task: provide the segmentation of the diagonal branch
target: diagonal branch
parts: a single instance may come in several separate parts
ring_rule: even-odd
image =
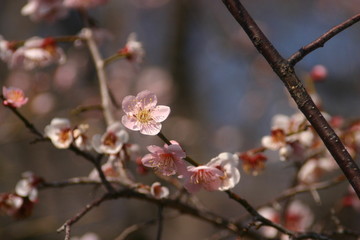
[[[88,204],[78,213],[72,218],[68,220],[57,230],[58,232],[65,231],[65,240],[70,240],[70,234],[71,226],[78,221],[87,213],[92,209],[95,207],[100,205],[101,203],[109,198],[109,194],[104,194],[104,195],[90,203],[91,204]]]
[[[100,155],[96,157],[89,153],[90,152],[82,151],[74,145],[72,143],[68,149],[77,155],[81,156],[93,164],[97,170],[99,174],[99,176],[106,189],[110,192],[111,192],[115,191],[111,184],[108,182],[103,171],[102,170],[100,161],[102,157],[102,155]],[[35,135],[39,137],[40,138],[36,140],[49,140],[48,138],[44,137],[42,133],[23,115],[15,108],[9,105],[6,106],[9,109],[22,121],[26,128],[27,128]],[[0,99],[4,99],[2,95]]]
[[[340,24],[336,26],[335,26],[325,33],[319,37],[319,38],[305,46],[300,49],[295,53],[288,59],[289,63],[293,66],[300,61],[307,55],[313,51],[321,47],[323,47],[326,42],[335,36],[339,33],[348,28],[354,24],[360,21],[360,14],[358,14]]]
[[[271,43],[255,22],[239,0],[222,0],[232,15],[242,27],[258,51],[262,54],[274,71],[282,81],[299,108],[314,128],[341,169],[356,192],[360,199],[360,170],[342,143],[340,139],[323,116],[312,100],[301,82],[295,73],[293,66],[285,59],[280,54]]]

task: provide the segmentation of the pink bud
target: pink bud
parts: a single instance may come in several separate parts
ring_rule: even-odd
[[[314,81],[324,81],[327,76],[328,72],[326,67],[322,65],[315,65],[311,71],[310,74],[311,79]]]

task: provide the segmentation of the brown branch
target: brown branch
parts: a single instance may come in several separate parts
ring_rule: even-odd
[[[295,53],[288,59],[289,63],[293,66],[300,61],[307,55],[313,51],[321,47],[323,47],[326,42],[335,36],[339,33],[348,28],[359,21],[360,21],[360,14],[358,14],[338,25],[332,28],[314,41],[305,46],[300,49]]]
[[[102,182],[105,187],[109,192],[113,192],[115,191],[111,184],[108,182],[101,168],[100,159],[101,161],[102,155],[95,157],[91,154],[85,151],[80,150],[80,149],[73,145],[71,145],[68,149],[77,155],[81,156],[85,159],[89,161],[94,165],[98,172],[100,178]],[[40,138],[35,140],[37,141],[44,140],[48,140],[48,138],[45,138],[41,132],[36,128],[34,124],[33,124],[15,108],[8,105],[4,106],[9,109],[22,121],[26,128],[28,128],[32,133],[38,137]],[[4,96],[1,96],[1,99],[4,100]]]
[[[29,121],[15,108],[10,105],[3,105],[7,108],[13,112],[23,123],[28,130],[38,137],[40,138],[36,140],[43,140],[44,138],[43,134]],[[5,100],[4,96],[1,95],[1,99],[4,100]]]
[[[300,110],[305,116],[314,128],[341,169],[356,192],[360,199],[360,171],[350,155],[347,151],[339,138],[330,126],[314,103],[295,73],[292,65],[285,59],[284,59],[271,43],[255,22],[239,0],[222,0],[232,15],[242,27],[256,48],[264,57],[275,72],[283,82],[292,97]]]
[[[78,213],[72,218],[68,220],[57,230],[58,232],[65,231],[65,240],[70,240],[70,234],[71,226],[78,221],[87,213],[92,209],[97,206],[101,204],[104,201],[108,199],[110,195],[108,194],[104,194],[103,196],[95,200],[89,204],[87,205]]]
[[[244,199],[239,196],[233,192],[231,191],[226,191],[229,197],[230,198],[241,204],[246,210],[248,212],[252,215],[255,221],[258,221],[265,225],[270,226],[276,229],[281,232],[286,234],[292,237],[296,235],[296,233],[285,228],[280,225],[275,223],[259,214],[257,210],[253,207]]]
[[[190,215],[194,217],[202,220],[222,229],[225,229],[237,235],[244,234],[239,224],[226,219],[211,212],[200,210],[178,200],[170,199],[157,199],[149,195],[143,194],[136,191],[132,189],[127,188],[113,193],[107,193],[98,199],[89,204],[73,217],[65,222],[58,230],[58,232],[63,231],[67,233],[65,240],[68,240],[70,237],[70,230],[72,225],[78,221],[84,216],[91,210],[95,207],[100,205],[103,202],[107,200],[112,200],[122,198],[139,199],[137,200],[146,201],[158,205],[165,207],[174,209],[184,214]]]

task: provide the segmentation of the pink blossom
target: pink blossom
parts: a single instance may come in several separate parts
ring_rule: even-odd
[[[167,198],[169,194],[169,189],[167,187],[163,186],[158,182],[154,182],[151,187],[150,191],[151,195],[158,199]]]
[[[146,90],[141,92],[136,96],[128,96],[123,99],[122,105],[123,111],[127,114],[122,117],[122,122],[124,126],[130,129],[135,131],[139,131],[143,134],[148,135],[155,135],[159,133],[162,127],[161,123],[169,116],[170,112],[170,108],[168,106],[158,105],[157,107],[157,98],[155,94]]]
[[[63,3],[64,6],[70,8],[90,8],[97,7],[97,6],[106,4],[109,0],[64,0]]]
[[[328,73],[327,68],[325,66],[321,65],[315,65],[312,69],[310,73],[310,76],[313,81],[322,81],[327,77]]]
[[[128,38],[126,45],[123,48],[119,50],[119,54],[124,56],[129,60],[138,63],[142,62],[145,52],[144,50],[141,42],[137,41],[135,33],[131,33]]]
[[[174,141],[171,141],[172,145],[167,145],[165,144],[163,148],[153,145],[148,146],[147,148],[151,153],[144,156],[141,161],[143,165],[148,167],[155,168],[155,171],[163,175],[168,176],[173,175],[177,173],[181,174],[185,174],[186,170],[185,164],[183,160],[186,156],[185,152],[182,149],[178,143]]]
[[[324,156],[320,158],[312,158],[310,159],[303,165],[298,173],[298,179],[300,183],[307,184],[311,184],[316,182],[327,173],[332,171],[338,168],[337,164],[328,151],[326,151],[326,156]]]
[[[188,170],[190,177],[188,177],[184,180],[186,181],[184,185],[188,192],[193,193],[198,192],[201,188],[201,187],[208,191],[213,191],[218,190],[221,186],[222,182],[222,178],[224,178],[225,177],[224,172],[214,167],[204,166],[193,167],[195,166],[189,166],[187,170]]]
[[[7,88],[4,86],[2,90],[4,99],[3,102],[4,105],[8,105],[14,107],[14,108],[18,108],[22,106],[28,102],[28,98],[26,97],[25,96],[23,90],[19,89],[20,88],[11,87]]]
[[[225,152],[220,154],[205,165],[195,167],[190,165],[188,168],[188,174],[184,176],[185,178],[185,182],[184,187],[191,193],[197,192],[201,187],[208,191],[214,191],[216,190],[225,191],[234,187],[239,182],[240,178],[240,174],[237,168],[238,162],[239,160],[237,155]]]
[[[70,122],[68,119],[60,118],[55,118],[51,121],[50,125],[45,126],[45,136],[49,138],[51,138],[50,139],[54,145],[56,147],[61,149],[68,148],[73,141],[73,138],[71,129]]]
[[[123,128],[120,122],[116,122],[109,126],[108,127],[106,131],[102,136],[98,134],[94,136],[93,135],[92,144],[95,150],[99,153],[112,154],[116,154],[120,151],[123,146],[123,144],[127,142],[129,137],[128,134]]]
[[[309,207],[308,207],[299,201],[292,201],[288,207],[284,217],[284,226],[288,229],[295,232],[302,232],[307,230],[311,226],[314,219],[314,216]],[[276,223],[280,223],[280,212],[275,209],[269,207],[265,207],[258,210],[259,213],[264,217]],[[264,226],[259,229],[265,237],[269,238],[273,238],[278,234],[277,230],[271,227]],[[287,235],[282,235],[281,238],[283,240],[287,240],[289,239]]]
[[[24,45],[16,50],[12,56],[9,62],[9,66],[13,68],[16,67],[21,67],[27,70],[33,69],[37,67],[43,67],[47,66],[51,64],[60,64],[65,62],[66,58],[64,53],[62,49],[56,46],[56,41],[52,38],[45,38],[45,39],[37,37],[33,37],[26,41]]]
[[[279,223],[279,218],[280,216],[278,211],[271,207],[264,207],[260,209],[259,208],[258,212],[260,215],[269,220],[276,223]],[[267,238],[275,238],[278,233],[277,229],[267,226],[262,226],[260,229],[261,234]]]
[[[289,117],[285,115],[279,114],[274,116],[272,120],[271,135],[262,137],[262,145],[267,149],[275,151],[279,150],[279,156],[282,161],[286,160],[292,157],[296,157],[296,159],[303,159],[304,153],[305,153],[304,149],[311,147],[313,145],[316,138],[311,128],[307,126],[310,125],[305,118],[301,113],[296,113]]]
[[[43,20],[51,22],[64,17],[67,15],[68,11],[64,6],[63,4],[63,0],[28,0],[28,2],[21,10],[21,14],[25,16],[29,16],[31,20],[35,21],[39,21]]]

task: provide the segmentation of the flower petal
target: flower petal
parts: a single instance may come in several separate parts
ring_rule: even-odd
[[[153,155],[151,154],[146,154],[141,160],[142,164],[147,167],[154,167],[154,161],[155,159]]]
[[[152,153],[162,153],[163,151],[164,150],[160,147],[155,145],[150,145],[148,146],[147,147],[148,151]]]
[[[122,108],[124,112],[128,114],[132,114],[134,112],[136,104],[137,104],[135,96],[129,95],[131,96],[127,96],[123,99],[122,104]]]
[[[150,109],[155,107],[157,103],[157,98],[155,94],[147,90],[145,90],[137,94],[136,99],[136,101],[141,103],[141,107],[144,109]]]
[[[160,106],[156,106],[151,113],[152,118],[157,122],[162,122],[169,116],[171,109],[170,111],[170,107],[162,105],[158,105]]]
[[[122,124],[127,128],[134,131],[137,131],[141,129],[141,125],[137,120],[137,119],[133,117],[129,117],[128,115],[124,115],[122,118]]]
[[[141,125],[140,133],[144,134],[145,135],[156,135],[160,132],[161,128],[161,123],[153,122],[149,122],[149,123]]]

